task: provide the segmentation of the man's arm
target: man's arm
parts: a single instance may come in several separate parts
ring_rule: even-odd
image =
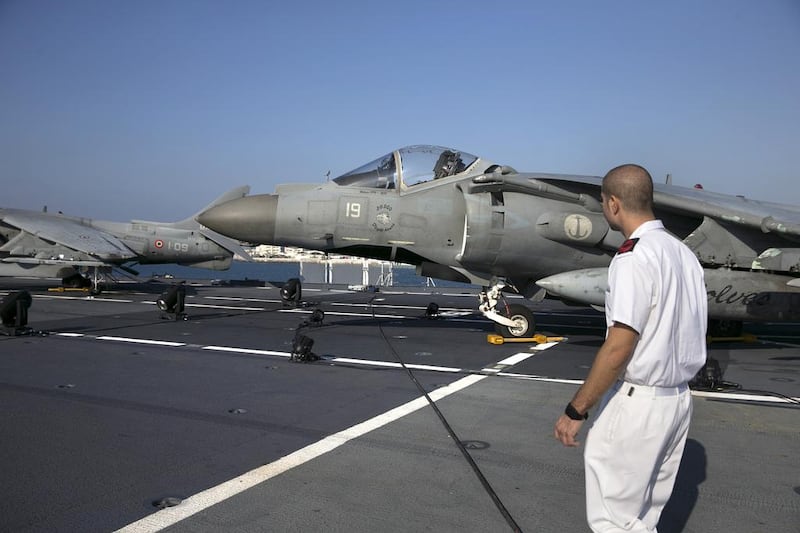
[[[639,337],[638,333],[632,328],[622,323],[616,323],[610,327],[605,341],[598,352],[586,380],[576,393],[571,402],[576,411],[582,415],[594,406],[619,377],[629,361]],[[575,438],[584,420],[574,420],[563,413],[557,421],[555,428],[555,437],[565,445],[573,447],[579,444]]]

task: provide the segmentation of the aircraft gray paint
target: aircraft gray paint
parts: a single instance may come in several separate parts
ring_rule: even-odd
[[[601,177],[520,172],[464,152],[437,146],[410,146],[390,153],[324,184],[280,184],[274,193],[249,196],[213,207],[197,218],[203,225],[242,241],[290,246],[414,264],[419,275],[483,285],[480,308],[506,335],[527,336],[532,332],[533,316],[527,306],[506,303],[502,290],[514,290],[537,302],[547,294],[536,282],[550,276],[579,271],[546,284],[549,294],[588,304],[600,302],[595,298],[580,298],[580,290],[563,291],[563,286],[582,287],[602,273],[625,238],[609,227],[603,216],[600,199]],[[656,215],[663,220],[667,228],[690,246],[706,269],[712,319],[724,321],[797,319],[800,269],[800,209],[794,206],[754,201],[744,198],[666,184],[655,184]]]
[[[87,287],[91,283],[96,290],[101,277],[115,267],[134,273],[130,265],[138,263],[176,263],[181,265],[218,270],[228,269],[235,255],[250,259],[238,242],[200,226],[193,216],[179,222],[169,223],[136,220],[126,223],[96,220],[28,210],[0,208],[0,276],[61,277],[65,286]],[[201,212],[221,203],[244,197],[249,191],[249,187],[239,187],[228,192],[204,208]],[[92,280],[85,278],[83,272],[94,276]]]

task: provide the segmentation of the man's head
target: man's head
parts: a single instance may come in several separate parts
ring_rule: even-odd
[[[623,231],[627,236],[643,221],[653,219],[653,184],[651,176],[645,168],[635,164],[625,164],[610,170],[603,179],[601,191],[603,210],[604,214],[612,229]]]

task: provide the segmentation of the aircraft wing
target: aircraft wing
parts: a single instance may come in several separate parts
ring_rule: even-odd
[[[84,260],[45,259],[30,257],[5,257],[0,260],[0,262],[10,264],[33,265],[67,266],[71,266],[75,267],[80,266],[88,266],[95,267],[108,266],[107,262],[100,261]]]
[[[707,217],[728,226],[732,225],[757,230],[763,233],[771,233],[794,240],[800,238],[800,208],[792,205],[751,200],[743,197],[672,185],[654,183],[654,202],[657,209],[664,209],[676,214],[701,218]],[[489,174],[475,178],[467,191],[471,193],[498,190],[528,194],[584,205],[593,203],[587,197],[586,191],[595,190],[598,198],[602,178],[595,176],[528,173],[524,174],[496,175]]]
[[[751,200],[746,198],[675,186],[668,188],[655,184],[654,201],[657,207],[661,207],[677,213],[691,214],[711,218],[724,223],[759,230],[764,233],[771,233],[790,238],[800,238],[800,208],[788,205]]]
[[[78,219],[23,210],[3,210],[0,214],[0,220],[7,225],[17,228],[20,232],[2,246],[2,250],[12,256],[21,256],[30,255],[30,249],[38,250],[37,256],[41,257],[41,251],[48,251],[48,247],[73,250],[84,255],[81,259],[95,258],[103,263],[121,263],[137,256],[119,239],[111,234],[81,223]]]

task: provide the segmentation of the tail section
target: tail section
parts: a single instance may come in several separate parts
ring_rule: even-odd
[[[197,222],[196,217],[205,211],[213,207],[226,202],[244,197],[249,193],[250,187],[246,185],[238,187],[227,192],[193,215],[183,220],[173,223],[151,222],[135,220],[131,223],[144,223],[156,226],[198,233],[229,251],[234,258],[249,261],[253,259],[251,257],[238,242],[206,228]],[[202,268],[225,269],[229,265],[231,258],[227,258],[228,264],[227,266],[210,266],[196,265]]]

